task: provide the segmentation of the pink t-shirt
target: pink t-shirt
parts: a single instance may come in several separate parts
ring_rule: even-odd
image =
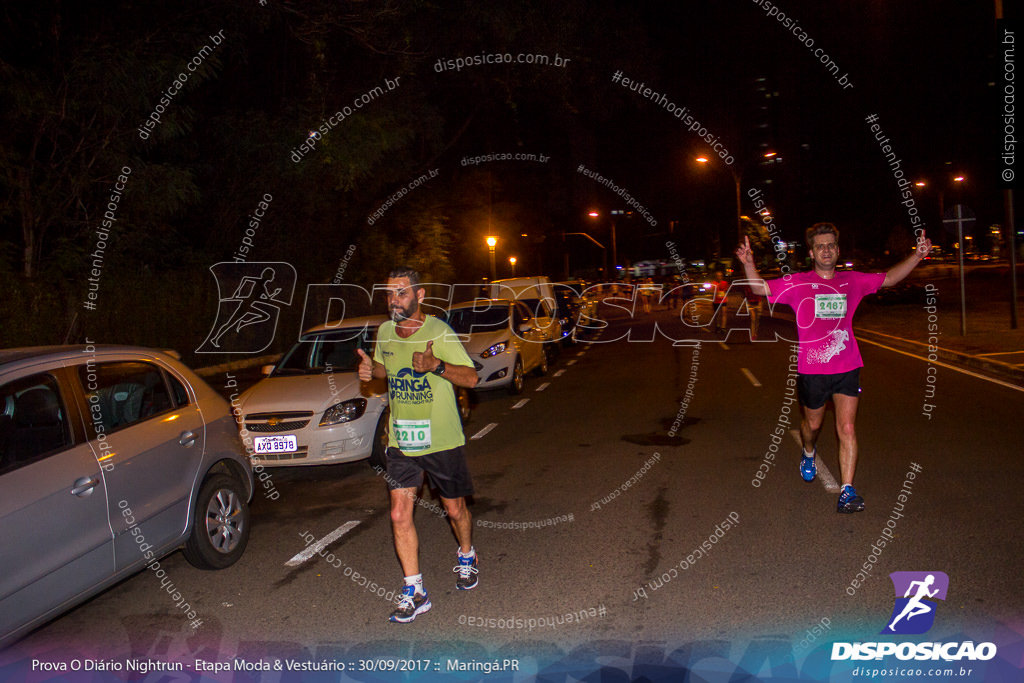
[[[767,297],[769,302],[789,305],[795,311],[799,337],[798,371],[802,374],[835,374],[848,372],[864,365],[853,333],[852,322],[854,312],[864,296],[876,292],[881,286],[885,277],[885,273],[863,273],[852,271],[836,271],[833,278],[826,280],[812,270],[767,282],[772,294]]]

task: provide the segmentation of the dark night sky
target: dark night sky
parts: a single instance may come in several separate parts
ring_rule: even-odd
[[[958,198],[948,190],[946,205],[959,198],[976,209],[979,228],[1003,221],[1001,197],[996,186],[995,28],[992,2],[940,0],[785,1],[781,7],[835,63],[854,87],[844,89],[799,39],[755,0],[632,2],[597,0],[572,21],[556,16],[557,5],[523,2],[533,13],[521,32],[507,31],[509,4],[470,5],[484,31],[440,36],[418,33],[415,24],[394,29],[409,36],[422,59],[402,72],[437,112],[413,111],[412,116],[444,116],[443,136],[450,140],[471,112],[476,112],[463,134],[433,162],[445,168],[458,196],[458,182],[478,184],[463,193],[478,205],[448,207],[448,216],[479,215],[479,178],[458,165],[463,155],[518,150],[551,154],[552,162],[540,170],[494,163],[485,171],[502,186],[501,207],[492,202],[486,209],[508,223],[507,233],[600,229],[583,217],[587,208],[623,208],[617,197],[575,171],[580,162],[614,180],[650,209],[659,226],[624,224],[618,233],[622,252],[633,258],[665,258],[664,231],[675,221],[674,239],[694,256],[706,256],[711,232],[724,234],[723,251],[731,254],[735,213],[734,184],[723,166],[700,166],[692,158],[708,148],[662,107],[612,82],[616,69],[685,107],[733,152],[745,191],[764,180],[766,169],[758,167],[758,143],[769,144],[783,160],[772,168],[771,206],[784,235],[794,241],[814,221],[830,220],[843,230],[845,246],[879,250],[895,226],[910,227],[896,184],[864,117],[876,113],[909,178],[930,180],[918,199],[932,236],[938,233],[938,189],[954,171],[968,176]],[[302,4],[269,0],[268,8],[227,4],[229,11],[258,13],[270,28],[237,33],[225,49],[225,68],[213,82],[178,99],[198,111],[193,134],[171,144],[205,149],[224,132],[211,124],[221,106],[275,115],[315,78],[324,86],[325,112],[397,70],[399,60],[374,54],[340,36],[325,36],[335,58],[322,72],[277,20]],[[405,150],[411,161],[349,187],[335,214],[347,243],[365,229],[364,216],[435,153]],[[479,67],[470,73],[437,73],[432,67],[438,58],[502,51],[558,54],[573,59],[570,67],[558,73],[537,67]],[[161,27],[193,12],[188,4],[129,5],[131,16],[124,20],[132,32],[162,38]],[[205,196],[232,191],[213,154],[199,167]],[[8,37],[7,62],[32,61],[31,33]],[[477,235],[463,234],[471,269],[481,267]],[[773,95],[771,109],[764,114],[754,88],[762,78]],[[67,16],[65,31],[74,32],[79,6],[57,4]],[[296,144],[312,122],[300,119],[284,149]],[[561,260],[556,245],[544,248],[544,267]],[[90,13],[81,20],[114,23],[114,17]],[[378,108],[403,106],[406,90]],[[218,21],[225,6],[203,6]],[[238,207],[251,205],[249,196],[238,198]]]
[[[883,240],[895,224],[909,225],[888,166],[864,119],[874,113],[911,179],[928,178],[933,187],[951,172],[965,173],[970,181],[963,200],[975,206],[981,225],[1002,222],[1002,209],[994,183],[995,152],[987,136],[996,123],[992,98],[994,27],[991,3],[935,2],[785,2],[782,7],[847,74],[854,87],[844,89],[786,27],[752,0],[716,3],[676,3],[670,9],[646,2],[640,11],[650,34],[660,73],[644,80],[674,95],[675,102],[687,105],[737,152],[736,168],[744,167],[744,191],[757,172],[752,163],[756,150],[749,139],[753,81],[765,77],[777,94],[772,117],[772,146],[785,159],[776,172],[777,216],[786,234],[794,238],[812,221],[829,220],[853,230],[859,240]],[[625,135],[630,126],[629,116],[622,122],[623,164],[633,152],[635,174],[654,167],[653,202],[664,215],[696,224],[715,220],[712,205],[721,213],[733,205],[731,184],[725,173],[711,174],[707,168],[694,169],[691,146],[701,142],[679,125],[660,127],[657,115],[642,118],[658,128],[637,130],[630,141]],[[938,223],[938,197],[933,193],[919,197],[931,229]],[[639,109],[655,108],[631,93]]]

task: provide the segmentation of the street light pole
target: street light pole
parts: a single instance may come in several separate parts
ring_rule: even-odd
[[[490,278],[492,283],[496,278],[495,248],[497,240],[494,236],[487,236],[486,241],[489,248],[490,272]]]
[[[744,234],[742,222],[741,180],[739,173],[732,169],[730,164],[729,168],[732,173],[735,184],[736,212],[737,228],[737,244],[743,244]]]
[[[734,181],[735,191],[736,213],[736,223],[738,244],[742,242],[744,237],[744,232],[742,222],[742,205],[741,182],[741,174],[730,164],[726,164],[726,167],[729,171]],[[696,162],[708,164],[709,158],[702,156],[696,158]],[[718,230],[715,235],[719,235]]]
[[[625,213],[620,210],[612,210],[609,214],[612,254],[611,271],[615,271],[617,267],[617,255],[616,216]],[[617,279],[617,273],[610,272],[608,268],[607,257],[607,249],[604,253],[605,267],[605,277],[608,281]],[[591,211],[587,214],[592,218],[598,218],[602,215],[597,211]]]
[[[607,248],[587,233],[583,232],[569,232],[567,233],[563,233],[563,242],[565,236],[576,235],[584,237],[603,250],[603,259],[606,266],[607,266]],[[607,277],[607,270],[605,274]]]

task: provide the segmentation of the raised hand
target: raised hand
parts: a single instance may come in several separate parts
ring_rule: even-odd
[[[931,240],[926,238],[924,231],[922,230],[921,236],[918,238],[916,250],[919,259],[925,259],[930,253],[932,246]]]
[[[358,376],[361,381],[368,382],[373,379],[373,360],[361,349],[357,349],[357,352],[361,358],[358,368]]]
[[[749,236],[744,236],[744,243],[737,248],[735,254],[741,263],[745,265],[753,265],[754,261],[753,258],[752,249],[749,242]]]
[[[433,340],[427,342],[426,349],[422,352],[414,352],[412,358],[413,370],[417,372],[424,373],[433,371],[438,366],[439,362],[432,350]]]

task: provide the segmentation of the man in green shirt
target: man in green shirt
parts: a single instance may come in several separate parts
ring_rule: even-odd
[[[390,617],[391,622],[407,623],[431,608],[418,563],[418,538],[413,519],[414,503],[426,473],[438,491],[458,542],[457,589],[467,590],[477,586],[477,556],[472,544],[472,521],[464,498],[474,493],[464,453],[464,439],[453,385],[471,388],[479,381],[474,366],[452,329],[439,319],[424,314],[420,306],[425,295],[417,272],[410,268],[397,268],[388,275],[387,292],[390,321],[380,326],[373,359],[360,350],[359,378],[363,381],[387,377],[389,390],[390,419],[387,469],[394,543],[405,578],[401,601]]]

